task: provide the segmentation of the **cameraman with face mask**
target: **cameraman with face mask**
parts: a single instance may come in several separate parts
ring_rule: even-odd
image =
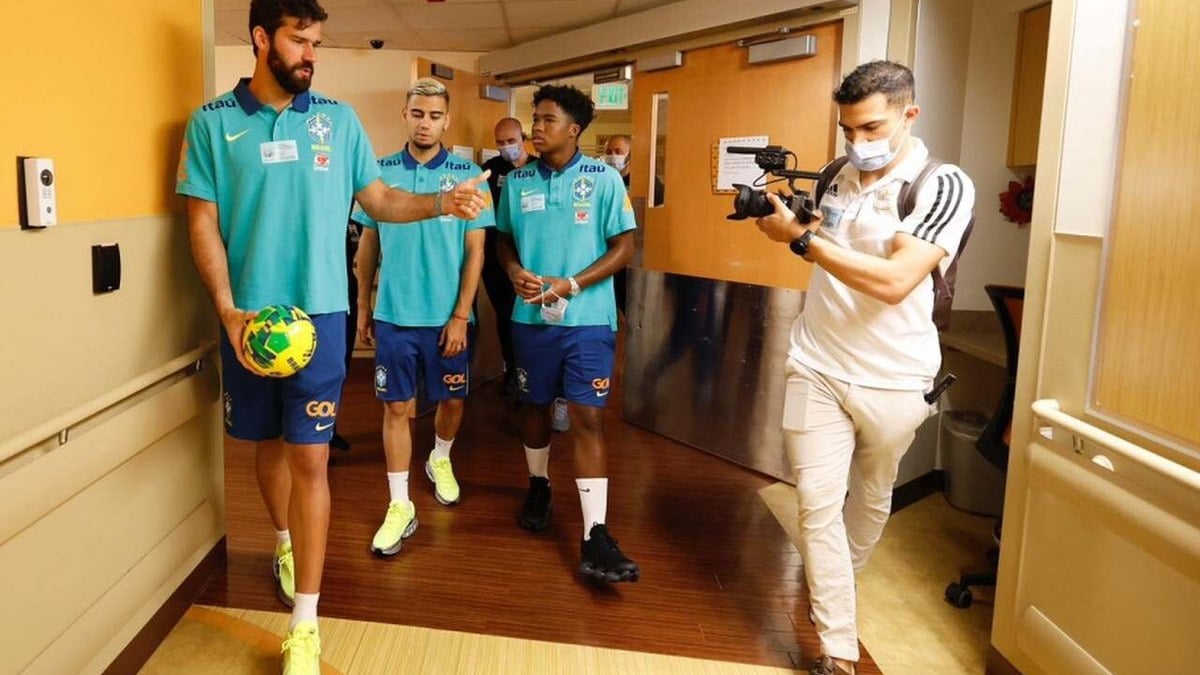
[[[924,399],[940,367],[941,356],[934,316],[934,269],[947,269],[972,218],[975,194],[971,180],[956,166],[942,163],[925,176],[910,214],[902,218],[899,197],[904,184],[916,181],[930,161],[928,150],[912,131],[921,109],[915,104],[912,71],[896,62],[875,61],[856,68],[834,92],[849,160],[830,181],[811,222],[804,224],[773,194],[768,196],[776,212],[756,221],[761,231],[814,265],[804,309],[792,328],[783,423],[789,457],[796,471],[801,550],[811,603],[811,615],[821,641],[821,655],[811,672],[815,675],[853,674],[859,656],[856,620],[855,575],[865,564],[887,521],[899,462],[914,439],[917,427],[937,409]]]

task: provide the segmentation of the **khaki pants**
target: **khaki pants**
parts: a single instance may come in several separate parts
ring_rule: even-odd
[[[789,358],[783,426],[790,461],[796,472],[801,550],[815,623],[824,655],[854,661],[859,659],[856,619],[855,573],[861,570],[878,541],[890,512],[892,491],[900,460],[914,439],[916,428],[937,409],[923,400],[923,392],[866,388],[827,377]]]

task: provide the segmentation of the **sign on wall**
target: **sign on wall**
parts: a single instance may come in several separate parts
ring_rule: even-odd
[[[628,83],[624,82],[610,82],[612,83],[594,84],[592,88],[592,99],[597,110],[627,110],[629,106],[629,94]]]

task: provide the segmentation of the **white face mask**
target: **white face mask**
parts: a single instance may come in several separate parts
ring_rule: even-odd
[[[514,144],[499,146],[498,149],[499,153],[502,158],[509,162],[514,162],[521,157],[523,147],[518,143],[512,143]]]
[[[623,171],[627,164],[628,160],[628,155],[606,154],[604,158],[605,162],[614,168],[619,171]]]
[[[890,164],[898,153],[899,149],[891,148],[891,142],[904,127],[902,123],[889,137],[872,141],[864,141],[857,143],[845,142],[845,149],[849,160],[859,171],[876,171]],[[901,121],[903,121],[907,108],[901,115]]]
[[[549,294],[557,299],[547,305],[544,297],[541,307],[540,313],[542,320],[549,324],[559,324],[563,321],[569,302],[566,298],[560,297],[553,293]]]

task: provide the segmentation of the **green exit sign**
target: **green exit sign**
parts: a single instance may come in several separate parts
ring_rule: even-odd
[[[596,109],[603,110],[627,110],[629,93],[628,84],[624,82],[612,82],[614,83],[595,84],[592,88],[592,98]]]

